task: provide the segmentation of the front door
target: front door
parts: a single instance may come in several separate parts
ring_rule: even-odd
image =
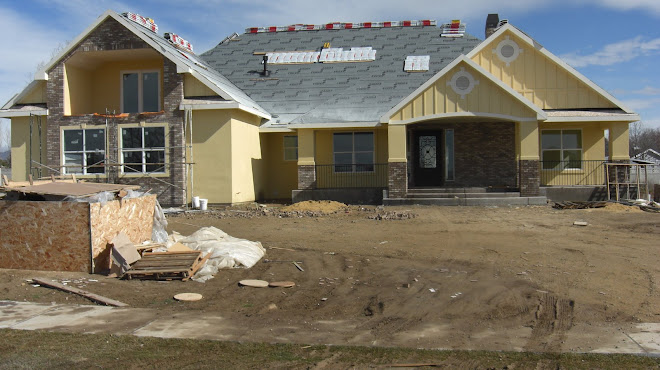
[[[442,131],[422,131],[414,133],[414,184],[417,186],[438,186],[443,184],[443,165]]]

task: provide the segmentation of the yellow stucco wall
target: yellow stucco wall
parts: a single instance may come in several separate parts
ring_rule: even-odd
[[[388,157],[388,162],[407,162],[407,133],[406,126],[402,125],[388,125],[387,129],[388,131],[388,140],[387,144],[389,159]]]
[[[21,99],[16,102],[19,104],[27,104],[42,103],[46,103],[46,81],[39,81],[37,85]]]
[[[232,203],[236,203],[252,201],[263,198],[263,162],[261,152],[261,148],[259,130],[259,118],[241,111],[233,110],[233,117],[231,121],[232,190]]]
[[[605,138],[604,133],[608,126],[607,124],[593,123],[541,123],[539,126],[539,148],[541,148],[541,135],[544,130],[574,130],[579,129],[582,133],[582,159],[585,161],[605,161]],[[571,169],[565,169],[559,173],[554,170],[545,170],[541,169],[541,183],[545,185],[590,185],[603,184],[605,181],[604,172],[605,170],[603,166],[593,162],[585,162],[581,170]]]
[[[130,71],[151,70],[160,70],[161,88],[161,107],[162,105],[163,73],[163,60],[161,56],[153,59],[122,61],[108,62],[91,71],[86,70],[69,65],[65,66],[66,75],[65,90],[65,114],[76,115],[80,114],[105,113],[105,110],[121,112],[121,73]]]
[[[611,103],[584,83],[570,74],[566,70],[534,48],[530,47],[510,31],[506,31],[496,39],[492,40],[490,44],[472,58],[479,65],[542,109],[608,108],[617,108]],[[523,50],[516,59],[508,65],[498,57],[494,51],[500,42],[508,38],[514,42]]]
[[[30,140],[30,117],[15,117],[11,119],[11,155],[12,181],[27,181],[30,164],[29,160]],[[38,133],[38,127],[36,119],[34,118],[32,140],[32,160],[39,162],[40,159]],[[46,162],[46,128],[47,116],[41,116],[42,124],[42,147],[41,158],[42,162]],[[36,169],[32,174],[36,178],[37,173]]]
[[[264,133],[260,135],[263,159],[264,187],[264,199],[291,199],[292,190],[297,189],[297,160],[284,160],[284,136],[296,136],[295,132],[290,133]]]
[[[184,74],[184,96],[187,97],[215,96],[217,96],[217,94],[190,74]]]
[[[231,111],[203,110],[193,112],[192,136],[193,148],[193,175],[194,184],[189,196],[197,196],[208,199],[210,203],[232,203],[231,136]],[[187,145],[190,140],[190,128],[186,127]]]
[[[466,63],[462,62],[442,76],[433,84],[391,117],[392,121],[403,121],[413,119],[420,120],[426,117],[433,118],[434,115],[450,113],[463,113],[467,112],[478,113],[485,113],[523,118],[537,118],[537,113],[513,97],[500,87],[486,78]],[[463,97],[455,92],[448,84],[454,74],[462,69],[469,72],[478,83],[471,92]]]
[[[626,122],[613,122],[606,125],[607,129],[609,129],[609,134],[610,144],[609,148],[610,152],[609,155],[611,160],[629,160],[629,124]]]
[[[217,203],[226,204],[253,201],[263,196],[264,185],[263,164],[261,153],[261,146],[258,127],[259,120],[255,116],[236,110],[200,110],[193,112],[193,127],[192,131],[193,151],[192,164],[193,176],[192,191],[188,194],[190,202],[190,197],[195,196],[208,199],[210,203]],[[190,141],[189,127],[186,127],[186,146]],[[190,160],[190,150],[186,149],[189,162]],[[189,177],[188,185],[191,186]]]

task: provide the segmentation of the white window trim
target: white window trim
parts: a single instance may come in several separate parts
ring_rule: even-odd
[[[144,112],[143,101],[143,79],[142,77],[143,73],[151,73],[155,72],[158,73],[158,111],[162,110],[161,102],[162,88],[162,84],[161,71],[158,69],[147,69],[143,70],[124,70],[120,71],[120,107],[121,113],[125,113],[124,108],[124,88],[123,90],[124,81],[123,77],[125,74],[136,73],[138,74],[138,113]]]
[[[580,157],[581,167],[584,160],[584,136],[582,128],[558,128],[556,129],[552,128],[549,129],[542,129],[540,137],[541,161],[543,161],[543,153],[546,151],[559,150],[557,149],[543,149],[543,133],[549,131],[560,131],[560,144],[561,148],[559,149],[562,154],[560,158],[563,158],[563,150],[580,150]],[[580,131],[581,148],[577,149],[565,149],[563,146],[563,131]],[[563,168],[559,171],[578,172],[584,171],[583,167],[579,168]],[[557,171],[557,169],[551,168],[541,168],[542,171]]]
[[[124,125],[118,125],[118,137],[119,145],[118,149],[119,151],[118,156],[121,167],[121,173],[128,176],[133,175],[143,176],[144,174],[167,175],[168,173],[168,139],[169,133],[167,124],[126,124]],[[164,128],[164,147],[156,147],[144,148],[144,128]],[[124,149],[122,129],[126,128],[140,128],[142,133],[142,148],[132,148]],[[142,152],[142,172],[130,171],[125,171],[123,152]],[[150,172],[146,171],[146,166],[151,164],[147,163],[145,152],[150,151],[162,151],[164,152],[163,169],[162,171],[152,171]]]
[[[104,135],[104,148],[103,152],[104,160],[107,160],[107,155],[108,141],[107,132],[105,127],[97,127],[91,126],[87,127],[75,126],[64,126],[60,128],[61,164],[62,174],[74,174],[84,176],[106,176],[105,166],[102,173],[87,173],[86,153],[96,152],[91,150],[86,150],[85,146],[85,130],[102,130]],[[71,131],[74,130],[78,130],[83,132],[82,138],[83,142],[83,150],[79,151],[66,151],[64,147],[65,146],[64,135],[64,131]],[[82,172],[71,172],[67,169],[66,158],[66,153],[75,154],[82,154],[83,159],[81,164]]]
[[[299,154],[298,149],[298,136],[296,135],[283,135],[282,141],[283,145],[283,160],[289,162],[294,161],[298,161]],[[296,155],[294,159],[287,159],[286,154],[286,148],[290,149],[294,147],[287,147],[286,144],[286,138],[289,137],[295,137],[296,139],[296,145],[295,147],[296,151]]]
[[[375,172],[376,168],[376,163],[375,159],[376,153],[376,133],[373,131],[341,131],[339,132],[333,132],[332,148],[333,162],[333,173],[337,174],[360,173],[371,173]],[[355,160],[355,133],[371,133],[373,142],[372,158],[372,162],[373,170],[369,171],[362,171],[352,170],[354,169],[353,165],[356,165]],[[334,136],[336,134],[346,134],[348,133],[352,134],[352,156],[351,171],[335,171],[336,166],[343,166],[340,164],[336,164],[335,159]],[[365,151],[360,151],[360,153],[367,152]],[[347,152],[339,152],[342,153],[349,153]]]

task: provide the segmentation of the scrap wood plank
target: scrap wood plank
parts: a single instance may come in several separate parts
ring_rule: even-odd
[[[127,307],[128,305],[124,303],[80,289],[73,287],[66,286],[60,283],[54,282],[39,278],[33,278],[32,281],[43,286],[54,288],[82,296],[95,302],[100,303],[111,306],[120,307]]]

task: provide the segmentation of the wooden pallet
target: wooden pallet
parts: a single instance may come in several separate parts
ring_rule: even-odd
[[[201,257],[201,251],[195,251],[189,252],[161,252],[145,253],[131,268],[122,275],[122,278],[128,279],[157,280],[180,280],[185,281],[192,277],[206,262],[210,255],[208,253],[206,257]]]

